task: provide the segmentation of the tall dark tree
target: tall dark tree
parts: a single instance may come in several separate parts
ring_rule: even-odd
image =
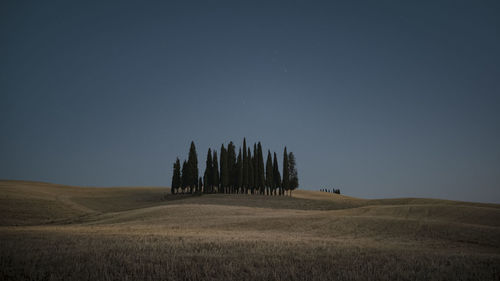
[[[290,196],[292,195],[292,191],[297,188],[298,188],[299,184],[298,179],[298,175],[296,165],[296,160],[294,155],[291,151],[288,156],[288,161],[289,181],[289,188]]]
[[[221,148],[220,157],[220,173],[221,185],[221,189],[222,193],[226,193],[226,191],[228,184],[229,177],[228,173],[228,169],[227,165],[228,159],[226,150],[223,144],[222,144]]]
[[[195,145],[193,141],[192,140],[190,147],[187,164],[188,165],[189,173],[188,183],[187,184],[189,185],[190,193],[193,193],[194,189],[196,189],[198,184],[198,166],[197,155]]]
[[[212,183],[215,188],[217,188],[217,192],[219,192],[220,179],[219,178],[219,169],[217,157],[217,153],[214,149],[213,154],[213,158],[212,173],[212,177],[213,183]],[[213,188],[211,192],[213,192],[215,191]]]
[[[244,138],[243,143],[243,150],[242,167],[242,182],[243,192],[246,193],[247,193],[249,179],[248,181],[248,172],[249,174],[248,167],[248,158],[246,142],[246,138]]]
[[[243,165],[242,152],[240,147],[237,159],[237,176],[236,193],[238,193],[242,192],[243,184]]]
[[[268,154],[266,164],[266,195],[270,195],[274,187],[273,168],[273,162],[271,154],[269,150],[268,149]]]
[[[249,173],[248,174],[248,184],[251,194],[253,194],[255,185],[254,184],[254,178],[253,157],[251,153],[250,148],[248,148],[247,157],[247,164]]]
[[[209,147],[207,154],[206,163],[206,167],[204,175],[205,183],[204,188],[204,192],[206,193],[211,192],[211,190],[213,186],[213,167],[212,152],[210,148]]]
[[[181,173],[180,162],[179,158],[176,158],[176,160],[173,166],[173,172],[171,188],[171,192],[172,194],[176,194],[176,193],[181,186]]]
[[[227,156],[228,162],[228,174],[229,180],[228,185],[229,183],[229,189],[228,193],[234,193],[234,192],[236,185],[237,177],[236,156],[235,147],[232,141],[228,144]]]
[[[273,169],[274,189],[275,187],[274,193],[276,196],[276,189],[280,190],[279,191],[280,196],[281,194],[281,178],[278,165],[277,156],[275,152],[274,151]]]
[[[259,141],[258,143],[257,149],[258,153],[258,158],[257,162],[258,176],[257,178],[258,182],[258,186],[260,194],[264,194],[265,192],[265,172],[263,156],[261,143]]]
[[[185,191],[185,189],[188,185],[190,176],[189,174],[189,171],[188,166],[186,160],[184,160],[183,163],[182,168],[181,181],[181,185],[182,193],[186,192]]]
[[[254,179],[253,180],[255,192],[258,192],[259,190],[259,175],[258,159],[259,161],[257,145],[258,144],[254,143],[253,158],[252,157],[253,167],[253,175]],[[254,190],[252,190],[252,195],[254,192]]]
[[[283,171],[282,178],[283,176],[282,183],[282,187],[285,191],[285,192],[289,190],[290,185],[289,184],[289,171],[288,156],[287,149],[285,146],[284,150],[283,163]]]
[[[253,168],[254,184],[255,194],[257,194],[260,192],[259,179],[259,164],[258,164],[260,157],[259,159],[258,152],[257,143],[254,143],[253,158],[252,157],[253,163]]]

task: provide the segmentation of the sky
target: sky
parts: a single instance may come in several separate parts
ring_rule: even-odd
[[[499,1],[455,1],[1,1],[0,8],[0,178],[43,181],[62,184],[92,186],[170,186],[174,159],[187,159],[190,141],[195,141],[201,175],[204,170],[208,147],[218,150],[230,141],[241,147],[244,136],[249,144],[261,141],[266,156],[268,148],[281,159],[284,146],[296,155],[300,189],[339,188],[343,194],[365,198],[422,197],[500,203],[500,16]]]

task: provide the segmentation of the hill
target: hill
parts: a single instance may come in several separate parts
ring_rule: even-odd
[[[167,188],[155,187],[133,187],[91,188],[22,181],[0,181],[0,201],[1,279],[6,280],[70,280],[93,279],[100,280],[123,279],[159,279],[184,280],[188,279],[295,280],[355,280],[419,279],[436,280],[449,279],[498,280],[500,273],[500,205],[432,199],[411,198],[370,200],[329,193],[296,190],[291,197],[215,194],[198,196],[184,195],[170,195]]]

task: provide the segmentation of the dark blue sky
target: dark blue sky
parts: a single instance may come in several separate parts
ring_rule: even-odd
[[[301,188],[340,187],[344,194],[368,198],[417,196],[500,203],[500,6],[497,1],[269,1],[153,1],[95,1],[1,1],[0,108],[0,178],[37,180],[76,185],[169,185],[174,157],[186,158],[190,141],[195,140],[202,172],[208,147],[219,149],[221,144],[231,140],[240,145],[245,135],[250,143],[261,141],[265,150],[279,151],[280,160],[284,145],[296,154]]]

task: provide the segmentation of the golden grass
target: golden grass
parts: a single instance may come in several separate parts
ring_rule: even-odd
[[[227,195],[177,196],[167,195],[167,188],[88,188],[19,181],[0,181],[0,252],[0,280],[122,280],[126,279],[157,280],[161,279],[178,280],[333,280],[497,280],[500,276],[500,210],[499,205],[429,199],[394,199],[368,200],[327,193],[297,190],[289,197],[250,195]]]

